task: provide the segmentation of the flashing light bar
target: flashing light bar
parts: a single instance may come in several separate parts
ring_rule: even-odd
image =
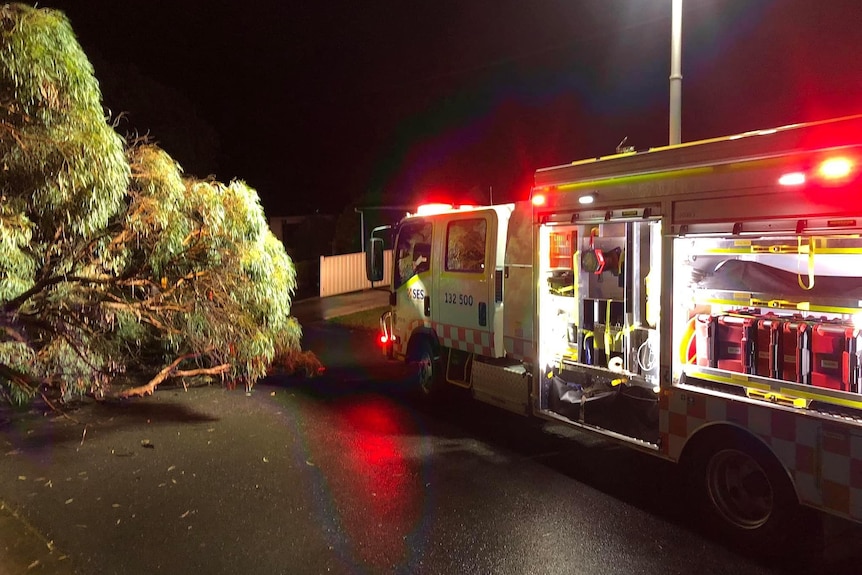
[[[417,215],[429,215],[441,213],[451,210],[454,207],[450,204],[436,203],[431,203],[427,204],[419,205],[416,212]]]
[[[417,206],[416,215],[431,215],[443,213],[454,210],[465,211],[474,210],[476,206],[468,204],[459,205],[439,203],[431,203],[427,204],[424,204]]]
[[[779,178],[778,183],[784,186],[795,186],[804,184],[806,181],[806,175],[802,172],[792,172],[783,175]]]
[[[819,175],[825,179],[839,179],[847,177],[851,172],[853,167],[853,163],[850,159],[843,157],[838,157],[836,158],[831,158],[821,163],[818,169]]]
[[[815,170],[813,170],[813,175],[822,181],[832,181],[845,179],[853,173],[855,166],[854,161],[846,157],[833,157],[825,160],[819,164]],[[784,174],[779,178],[778,183],[783,186],[797,186],[805,184],[809,180],[809,175],[801,171],[796,171]]]

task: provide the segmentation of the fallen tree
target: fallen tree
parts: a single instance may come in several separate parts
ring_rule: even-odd
[[[166,152],[146,142],[125,142],[105,120],[98,84],[65,16],[60,12],[14,4],[0,7],[0,241],[0,393],[11,401],[24,402],[38,393],[50,393],[67,399],[81,393],[132,395],[148,394],[169,377],[208,374],[250,386],[264,375],[275,358],[299,354],[300,326],[290,315],[291,295],[295,287],[294,268],[282,245],[270,231],[256,192],[239,180],[228,184],[188,177]],[[109,387],[123,373],[142,384],[120,391]]]

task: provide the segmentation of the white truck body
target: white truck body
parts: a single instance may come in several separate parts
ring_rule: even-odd
[[[410,215],[399,224],[395,241],[394,305],[383,323],[389,356],[416,362],[420,346],[434,351],[423,382],[429,392],[438,380],[471,389],[476,398],[516,412],[554,420],[597,433],[671,461],[702,457],[711,499],[725,497],[720,483],[744,480],[746,462],[733,458],[742,452],[766,477],[771,492],[769,510],[757,493],[746,503],[714,502],[718,514],[737,530],[756,533],[782,515],[780,492],[783,482],[792,486],[793,502],[862,522],[862,338],[862,115],[588,160],[536,171],[531,201]],[[426,258],[414,274],[408,264]]]

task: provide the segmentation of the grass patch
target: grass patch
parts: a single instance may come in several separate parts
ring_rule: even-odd
[[[354,329],[378,330],[380,317],[384,312],[390,309],[388,305],[374,308],[342,316],[331,318],[328,322]]]

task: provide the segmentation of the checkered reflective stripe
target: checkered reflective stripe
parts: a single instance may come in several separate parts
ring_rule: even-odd
[[[816,414],[803,414],[788,408],[759,405],[754,403],[674,388],[661,396],[660,425],[662,450],[670,458],[678,460],[687,439],[698,430],[712,422],[727,422],[748,430],[762,439],[789,471],[794,481],[800,500],[808,505],[857,520],[862,520],[862,423],[851,423]]]
[[[416,328],[428,327],[434,330],[439,338],[440,344],[446,347],[457,349],[490,357],[494,355],[492,334],[487,331],[482,331],[435,322],[418,320],[409,323],[408,331],[399,343],[399,350],[401,354],[406,354],[406,347],[410,336]]]
[[[519,360],[531,361],[532,354],[532,342],[526,339],[508,336],[504,336],[503,340],[504,344],[504,348],[507,355]]]
[[[461,327],[438,323],[431,323],[440,340],[441,345],[451,348],[487,356],[493,356],[492,339],[491,333],[487,331],[482,331]]]

